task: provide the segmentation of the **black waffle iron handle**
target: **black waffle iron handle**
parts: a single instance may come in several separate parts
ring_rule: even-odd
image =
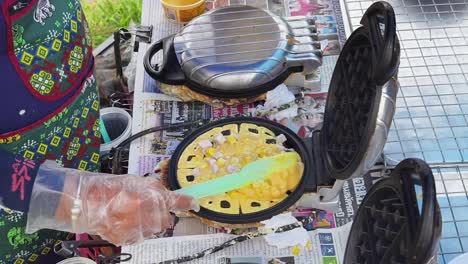
[[[405,205],[412,208],[407,208],[409,229],[411,237],[414,238],[413,250],[410,250],[411,258],[411,263],[426,263],[434,256],[438,246],[438,241],[441,234],[442,226],[440,209],[437,202],[436,194],[435,183],[431,168],[424,161],[417,159],[408,159],[401,162],[396,169],[399,173],[406,202]],[[422,192],[422,203],[421,207],[418,206],[417,195],[415,191],[415,185],[421,186]]]
[[[173,42],[174,38],[174,34],[158,41],[151,46],[146,53],[144,59],[144,66],[146,71],[150,76],[156,80],[166,84],[173,85],[183,85],[185,82],[185,75],[182,70],[177,58]],[[155,54],[161,50],[163,51],[163,57],[162,62],[158,65],[152,65],[151,61]]]
[[[374,63],[373,68],[374,79],[378,85],[383,85],[392,77],[396,74],[399,66],[400,50],[399,42],[396,33],[396,24],[394,11],[391,5],[384,1],[380,1],[374,3],[369,7],[361,20],[361,24],[368,28],[370,40],[372,45],[373,63]]]

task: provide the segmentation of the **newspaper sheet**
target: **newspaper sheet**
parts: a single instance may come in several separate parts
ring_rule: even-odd
[[[346,244],[351,224],[337,228],[324,230],[317,230],[309,232],[311,243],[311,249],[302,248],[297,252],[293,247],[289,248],[281,249],[268,245],[262,237],[239,243],[215,253],[196,260],[191,261],[188,263],[201,264],[215,263],[218,264],[238,263],[265,264],[284,263],[293,264],[316,264],[314,263],[334,264],[341,263],[345,252]],[[148,240],[141,244],[135,246],[123,247],[121,252],[130,254],[133,256],[128,264],[142,264],[157,263],[185,256],[191,255],[220,244],[234,237],[234,235],[222,234],[189,236],[165,238]]]
[[[134,123],[134,132],[143,130],[164,125],[175,124],[211,118],[211,107],[199,102],[184,102],[171,98],[162,98],[162,96],[157,94],[145,94],[144,98],[135,102],[133,119],[139,121]],[[131,151],[131,159],[129,171],[134,174],[141,175],[152,172],[154,168],[161,160],[169,158],[173,153],[180,142],[190,128],[180,128],[180,129],[165,131],[159,131],[145,136],[138,140],[137,144],[133,145]]]
[[[336,226],[341,226],[345,225],[353,220],[361,203],[368,191],[372,186],[375,182],[382,178],[384,172],[380,167],[378,163],[374,169],[362,177],[353,178],[345,182],[341,194],[340,192],[338,211],[334,215]]]

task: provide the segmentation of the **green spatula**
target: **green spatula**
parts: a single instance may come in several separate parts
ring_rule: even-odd
[[[299,155],[293,151],[280,154],[265,158],[249,163],[242,168],[240,172],[231,174],[195,185],[183,188],[175,191],[177,193],[191,196],[196,199],[200,199],[205,197],[217,195],[244,187],[254,182],[266,179],[269,176],[273,173],[296,166],[299,161]]]

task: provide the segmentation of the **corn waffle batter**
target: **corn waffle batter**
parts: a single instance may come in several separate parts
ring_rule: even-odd
[[[237,172],[245,165],[259,159],[276,155],[290,150],[283,145],[286,140],[284,135],[276,135],[270,130],[264,127],[248,123],[244,123],[240,125],[232,124],[213,128],[193,140],[182,153],[177,165],[177,179],[182,188]],[[277,172],[262,181],[256,182],[237,190],[221,195],[200,199],[200,205],[205,208],[216,212],[228,214],[244,214],[257,212],[270,208],[285,199],[297,186],[301,178],[304,168],[298,153],[298,165],[287,170]]]

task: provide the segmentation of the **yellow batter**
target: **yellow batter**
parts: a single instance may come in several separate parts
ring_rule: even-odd
[[[286,139],[283,135],[276,136],[270,129],[252,124],[246,123],[242,125],[232,124],[214,128],[195,139],[183,152],[178,163],[177,177],[181,188],[193,185],[215,178],[237,172],[245,165],[258,159],[275,155],[287,151],[283,144]],[[275,205],[286,198],[297,186],[302,176],[304,163],[300,162],[296,166],[286,171],[281,171],[263,181],[253,183],[243,188],[220,195],[199,200],[201,206],[213,211],[229,214],[244,214],[262,211]]]

